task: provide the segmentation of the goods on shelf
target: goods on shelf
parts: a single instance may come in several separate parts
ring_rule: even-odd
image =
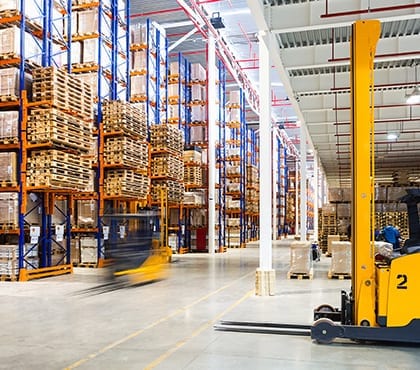
[[[338,241],[336,240],[331,242],[331,246],[330,248],[332,256],[331,261],[331,267],[329,271],[329,277],[333,277],[337,275],[351,275],[351,243],[348,241]]]
[[[138,23],[134,24],[131,28],[131,44],[134,45],[141,46],[145,46],[147,43],[147,25]]]
[[[195,192],[184,192],[184,198],[183,203],[184,205],[197,206],[201,206],[205,204],[205,201],[203,192],[193,191]]]
[[[103,103],[102,109],[104,130],[105,133],[120,132],[128,136],[132,135],[140,140],[145,140],[147,137],[147,125],[146,116],[143,110],[142,110],[137,106],[128,102],[116,101],[108,101]]]
[[[0,113],[0,143],[5,144],[17,143],[19,139],[18,138],[18,127],[19,111],[4,111]]]
[[[97,226],[97,201],[93,199],[91,200],[76,200],[77,217],[76,222],[78,228],[92,228]]]
[[[86,122],[79,118],[54,108],[46,108],[44,109],[37,109],[31,110],[28,120],[27,127],[27,139],[30,144],[45,144],[56,145],[60,147],[73,148],[83,152],[92,152],[93,139],[91,122]]]
[[[96,238],[90,237],[80,237],[80,261],[82,264],[87,263],[97,263],[98,259],[98,241]]]
[[[91,167],[91,159],[75,154],[52,149],[41,151],[37,150],[29,153],[27,163],[27,186],[32,187],[49,187],[54,188],[76,190],[90,192],[94,190],[93,181],[94,177]]]
[[[202,155],[201,151],[195,150],[185,150],[183,154],[183,157],[184,163],[191,164],[195,164],[200,165],[202,161]]]
[[[207,74],[205,68],[199,63],[192,63],[191,66],[191,80],[194,82],[205,82],[207,78]]]
[[[165,178],[169,178],[180,181],[184,181],[184,167],[183,162],[180,158],[167,153],[155,154],[152,158],[151,169],[151,173],[152,177]]]
[[[20,29],[16,26],[11,26],[6,28],[0,29],[0,54],[3,59],[20,58],[20,50],[21,52],[20,43]],[[36,65],[40,66],[42,62],[42,53],[40,45],[36,42],[34,37],[29,33],[25,31],[24,38],[24,44],[26,60],[36,64]]]
[[[161,197],[162,191],[167,197],[168,202],[172,203],[176,203],[178,204],[183,202],[184,194],[184,185],[179,182],[171,180],[153,180],[151,188],[152,202],[157,203],[161,201]]]
[[[79,117],[90,120],[93,120],[93,95],[90,87],[65,71],[54,67],[45,67],[33,69],[32,97],[35,102],[40,101],[48,101],[55,107],[79,115]]]
[[[181,155],[183,151],[184,143],[183,135],[180,129],[172,125],[168,124],[160,124],[156,125],[152,125],[150,128],[150,140],[152,148],[152,152],[161,151],[166,151],[164,150],[172,151],[180,155]]]
[[[203,184],[202,171],[201,167],[197,166],[188,166],[184,168],[184,177],[183,179],[186,186],[202,186]]]
[[[0,192],[0,229],[18,229],[18,216],[19,212],[18,201],[18,192]]]
[[[140,199],[146,199],[149,189],[149,178],[143,172],[129,169],[110,169],[105,172],[104,191],[106,196],[119,197],[126,197]]]
[[[5,186],[17,186],[17,153],[13,152],[0,152],[0,185],[4,187]]]
[[[18,68],[12,67],[7,68],[0,68],[0,101],[7,101],[9,100],[14,101],[19,99],[20,95],[19,86],[20,88],[20,78],[19,80],[20,73]],[[25,74],[25,89],[30,90],[30,78],[28,74]]]
[[[146,173],[148,169],[149,159],[149,148],[147,143],[143,142],[125,136],[123,137],[110,137],[106,138],[104,148],[104,163],[107,165],[120,165],[135,168],[139,170],[142,170]]]

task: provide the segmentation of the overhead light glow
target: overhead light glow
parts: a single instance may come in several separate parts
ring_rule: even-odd
[[[387,139],[391,141],[392,140],[397,140],[399,136],[397,133],[388,133],[387,135]]]

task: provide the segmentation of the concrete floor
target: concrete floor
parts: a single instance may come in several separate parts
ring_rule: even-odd
[[[311,324],[313,308],[323,303],[339,306],[341,288],[349,290],[349,280],[329,280],[327,276],[330,260],[325,257],[314,265],[314,280],[287,280],[289,250],[286,243],[276,243],[273,253],[274,265],[277,272],[276,285],[277,294],[272,297],[258,297],[254,296],[255,272],[258,265],[258,248],[235,249],[212,257],[203,254],[175,255],[167,279],[152,284],[116,290],[101,294],[82,294],[83,290],[103,283],[100,269],[78,269],[74,274],[23,283],[0,282],[0,369],[116,369],[190,369],[312,369],[420,369],[420,347],[365,345],[348,342],[319,345],[314,343],[307,337],[236,333],[215,331],[212,326],[221,319],[243,321],[263,321]]]

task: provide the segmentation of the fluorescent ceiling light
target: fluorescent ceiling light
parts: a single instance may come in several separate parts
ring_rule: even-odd
[[[397,140],[399,136],[399,134],[397,133],[388,133],[387,135],[387,139],[390,140]]]

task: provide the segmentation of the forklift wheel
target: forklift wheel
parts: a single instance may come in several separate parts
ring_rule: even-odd
[[[321,318],[315,322],[311,329],[311,336],[317,343],[322,344],[328,344],[332,342],[336,338],[339,333],[339,329],[331,319]]]
[[[335,310],[331,305],[325,304],[323,304],[319,306],[314,310],[317,312],[335,312]]]

